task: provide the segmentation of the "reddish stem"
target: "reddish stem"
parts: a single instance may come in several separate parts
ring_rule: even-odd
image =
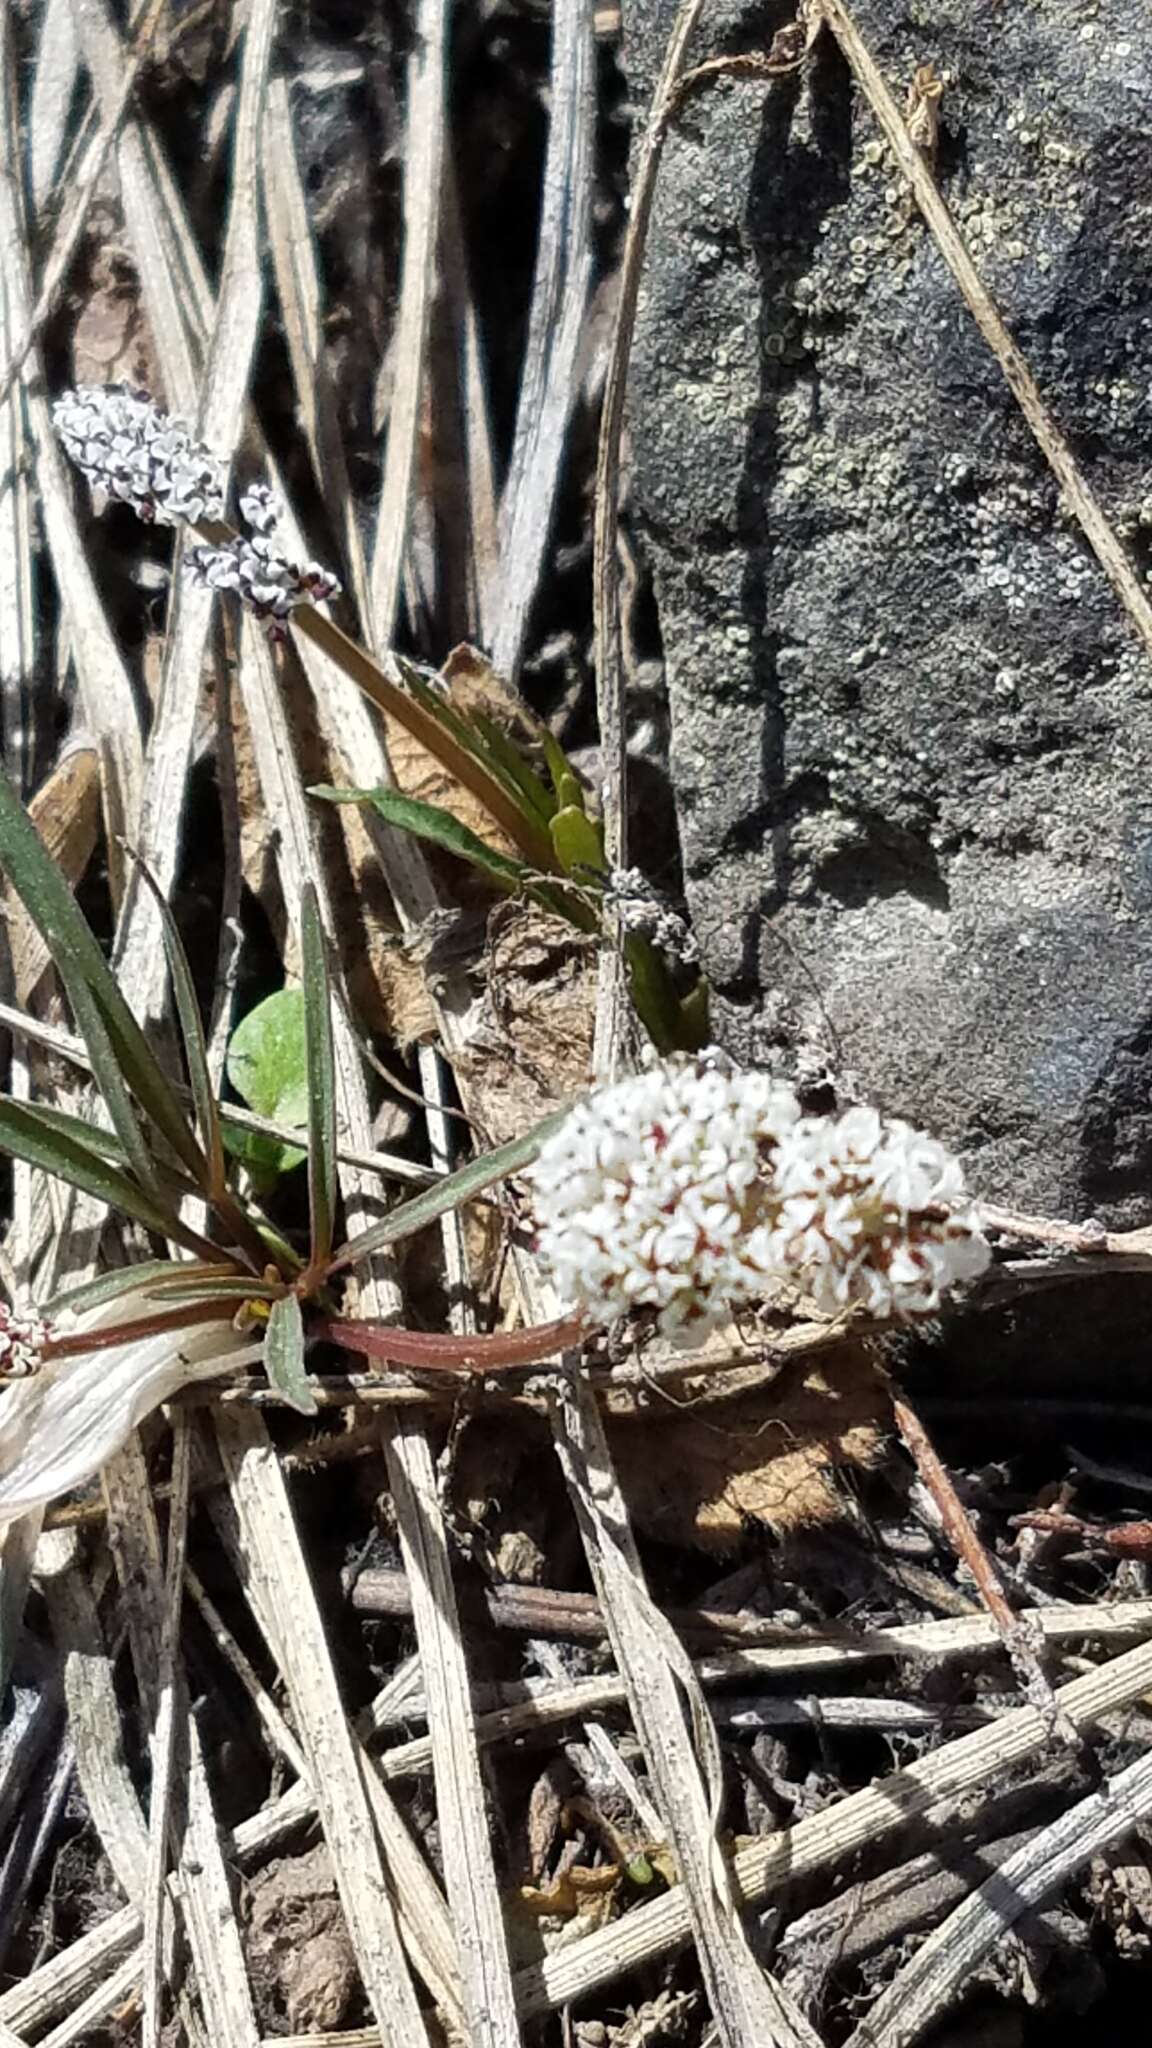
[[[443,1371],[486,1374],[538,1362],[582,1340],[587,1330],[582,1315],[576,1314],[516,1332],[465,1336],[420,1332],[369,1321],[328,1320],[312,1325],[312,1335],[391,1364]]]
[[[240,1304],[230,1299],[225,1305],[219,1299],[192,1302],[121,1323],[61,1336],[52,1334],[43,1345],[41,1355],[45,1360],[83,1354],[132,1342],[142,1337],[180,1330],[190,1325],[219,1320],[223,1322],[231,1319]]]

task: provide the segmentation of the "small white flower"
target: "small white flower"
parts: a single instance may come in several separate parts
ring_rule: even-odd
[[[255,534],[271,536],[283,519],[283,504],[277,493],[266,485],[253,485],[240,497],[239,506],[242,518]]]
[[[10,1379],[29,1376],[39,1369],[41,1352],[48,1334],[46,1325],[34,1315],[20,1313],[7,1304],[0,1302],[0,1377]]]
[[[144,1417],[185,1385],[231,1371],[258,1359],[262,1352],[224,1319],[74,1354],[45,1358],[34,1374],[0,1391],[0,1526],[46,1504],[91,1479],[114,1454]],[[125,1303],[124,1299],[80,1319],[75,1328],[93,1330],[155,1311],[154,1299]]]
[[[249,535],[238,536],[219,546],[202,546],[187,550],[183,566],[192,579],[211,588],[231,590],[256,617],[268,621],[274,636],[283,630],[283,623],[295,607],[303,603],[323,602],[340,592],[339,579],[312,561],[298,566],[287,557],[275,536],[283,516],[282,502],[270,488],[260,485],[251,487],[240,499],[240,510],[251,531]]]
[[[650,1064],[638,1075],[597,1091],[576,1109],[543,1149],[530,1176],[542,1258],[564,1299],[583,1307],[592,1320],[605,1324],[631,1307],[655,1307],[664,1331],[719,1318],[765,1293],[775,1276],[758,1260],[767,1235],[757,1229],[771,1189],[775,1149],[800,1112],[792,1090],[762,1074],[733,1072],[720,1054]]]
[[[858,1302],[876,1317],[933,1312],[949,1289],[984,1272],[991,1257],[974,1205],[966,1194],[960,1162],[938,1141],[899,1120],[883,1120],[874,1109],[854,1108],[838,1118],[802,1118],[781,1142],[775,1165],[780,1210],[771,1241],[777,1265],[819,1306],[831,1312]]]
[[[653,1309],[666,1334],[726,1317],[788,1283],[831,1312],[859,1304],[877,1319],[933,1312],[949,1289],[982,1273],[991,1258],[957,1160],[937,1140],[864,1107],[835,1118],[802,1117],[793,1091],[762,1073],[738,1072],[714,1053],[650,1064],[637,1076],[592,1093],[547,1143],[530,1174],[540,1256],[562,1297],[602,1325],[638,1306]]]
[[[95,489],[132,506],[145,521],[174,525],[184,521],[219,520],[223,515],[225,471],[222,461],[195,439],[182,421],[160,411],[148,396],[123,385],[79,387],[62,395],[52,406],[53,424],[67,453]]]

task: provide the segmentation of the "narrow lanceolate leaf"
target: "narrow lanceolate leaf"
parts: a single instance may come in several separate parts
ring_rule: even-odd
[[[318,786],[311,789],[309,794],[336,803],[370,804],[387,823],[442,848],[480,869],[503,889],[514,890],[525,885],[532,872],[525,864],[496,851],[445,809],[408,796],[386,785],[364,790]]]
[[[495,768],[503,771],[504,779],[519,790],[534,814],[546,824],[555,805],[551,792],[526,759],[516,744],[491,717],[479,711],[474,711],[469,715],[477,731],[484,741],[488,757]]]
[[[195,1111],[199,1138],[208,1159],[209,1177],[204,1193],[217,1196],[225,1187],[225,1162],[219,1115],[208,1063],[205,1035],[190,964],[167,897],[148,868],[141,861],[139,870],[158,908]]]
[[[253,1301],[268,1302],[278,1298],[279,1292],[277,1284],[232,1275],[226,1277],[193,1279],[183,1282],[176,1280],[144,1290],[149,1298],[165,1304],[183,1304],[212,1301]],[[182,1270],[178,1267],[173,1270],[177,1274]]]
[[[94,1076],[114,1126],[143,1181],[151,1176],[151,1164],[130,1097],[136,1100],[199,1184],[204,1174],[204,1160],[175,1093],[132,1014],[64,876],[47,853],[31,821],[4,776],[0,775],[0,864],[45,941],[64,984],[77,1025],[90,1053]]]
[[[37,1103],[30,1105],[41,1122],[97,1155],[126,1170],[131,1170],[131,1163],[124,1144],[115,1132],[94,1124],[73,1113],[61,1110],[47,1104]]]
[[[134,1178],[39,1114],[37,1108],[0,1097],[0,1150],[47,1172],[142,1223],[149,1230],[173,1240],[198,1253],[212,1255],[215,1248],[182,1224],[176,1206],[167,1204],[155,1190],[142,1188]]]
[[[525,789],[525,778],[534,782],[531,772],[510,741],[492,738],[493,731],[499,732],[482,714],[462,714],[445,694],[435,688],[418,669],[394,653],[393,657],[410,693],[477,764],[509,798],[520,820],[520,829],[512,833],[513,841],[527,853],[535,843],[539,850],[537,859],[547,866],[546,841],[539,837],[540,824],[546,821],[547,809],[542,807],[535,792]],[[547,803],[547,792],[540,785],[540,794]]]
[[[270,1312],[264,1344],[264,1365],[269,1384],[278,1392],[285,1403],[305,1415],[317,1413],[316,1397],[305,1363],[305,1340],[301,1307],[297,1295],[287,1294],[274,1301]]]
[[[311,1227],[310,1263],[317,1272],[323,1271],[331,1254],[337,1189],[335,1074],[331,1009],[331,992],[325,939],[315,888],[308,883],[301,903],[301,946],[305,1015],[305,1033],[308,1082],[308,1169]]]
[[[560,1126],[569,1113],[567,1107],[542,1120],[530,1132],[486,1154],[437,1182],[435,1186],[393,1209],[389,1215],[342,1246],[335,1263],[342,1268],[416,1232],[500,1180],[533,1164],[547,1138]]]
[[[109,1303],[126,1294],[166,1298],[165,1284],[170,1277],[185,1287],[229,1278],[236,1270],[229,1264],[162,1259],[137,1263],[103,1275],[92,1281],[57,1294],[46,1304],[45,1313],[50,1319],[66,1311],[77,1314]]]

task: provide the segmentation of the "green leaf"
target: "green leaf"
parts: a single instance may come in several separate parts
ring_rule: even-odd
[[[500,1180],[532,1164],[548,1137],[564,1123],[570,1111],[566,1108],[551,1114],[526,1134],[486,1154],[440,1180],[436,1185],[393,1209],[388,1216],[347,1242],[339,1251],[333,1268],[346,1266],[414,1233]]]
[[[685,1020],[672,976],[664,959],[647,940],[635,934],[628,934],[624,940],[624,951],[632,1000],[639,1018],[657,1050],[663,1052],[684,1049]]]
[[[77,1313],[106,1304],[128,1294],[145,1291],[155,1287],[168,1275],[178,1273],[194,1279],[196,1275],[216,1273],[221,1269],[199,1262],[178,1263],[169,1259],[145,1261],[104,1274],[93,1280],[55,1295],[45,1307],[49,1317],[65,1310]]]
[[[315,887],[307,884],[301,903],[301,938],[308,1101],[308,1155],[311,1232],[310,1263],[318,1271],[325,1269],[332,1247],[337,1190],[335,1071],[331,1011],[331,990],[325,939]]]
[[[482,717],[465,718],[446,695],[434,688],[421,672],[401,656],[392,655],[409,693],[423,709],[476,764],[481,774],[492,780],[519,817],[521,829],[511,834],[515,841],[543,870],[548,868],[549,843],[544,827],[552,805],[542,810],[534,794],[527,795],[523,779],[525,768],[509,742],[500,746],[489,740],[490,722]],[[472,784],[475,793],[485,800],[479,783]],[[515,766],[508,758],[510,752],[515,758]],[[499,819],[500,811],[490,812]]]
[[[274,1285],[241,1277],[208,1277],[198,1280],[192,1279],[182,1284],[163,1283],[148,1290],[150,1298],[163,1303],[193,1303],[205,1300],[272,1301],[279,1298],[279,1290]]]
[[[213,1197],[225,1188],[224,1152],[217,1104],[208,1065],[206,1040],[190,964],[169,901],[146,865],[140,860],[138,870],[158,907],[200,1139],[208,1162],[208,1181],[202,1192]]]
[[[490,716],[474,710],[470,715],[477,731],[484,741],[487,757],[494,772],[502,772],[506,780],[523,798],[533,815],[546,824],[556,806],[551,792],[524,756],[516,744]]]
[[[256,1113],[292,1127],[305,1127],[308,1115],[308,1082],[304,995],[301,989],[282,989],[265,999],[244,1017],[233,1032],[226,1057],[228,1079],[247,1105]],[[228,1124],[226,1106],[223,1113],[224,1138],[230,1150],[247,1166],[258,1186],[270,1187],[280,1175],[299,1165],[307,1157],[304,1145],[298,1147]]]
[[[206,1165],[174,1091],[131,1012],[63,874],[46,851],[31,820],[0,773],[0,863],[45,942],[63,981],[74,1017],[90,1056],[94,1077],[113,1124],[142,1183],[153,1177],[152,1160],[131,1099],[132,1095],[200,1185]]]
[[[601,830],[582,809],[568,805],[557,810],[550,821],[549,827],[557,857],[567,873],[571,874],[582,868],[601,875],[606,869]]]
[[[576,780],[564,750],[546,725],[541,732],[541,739],[555,794],[556,803],[561,804],[572,799],[563,794],[566,783]]]
[[[45,1171],[142,1223],[145,1228],[202,1254],[215,1250],[207,1241],[182,1225],[176,1206],[166,1204],[154,1188],[143,1190],[135,1179],[73,1135],[60,1128],[54,1118],[43,1116],[38,1107],[0,1097],[0,1150]]]
[[[294,1294],[285,1294],[275,1301],[270,1312],[264,1346],[264,1366],[269,1383],[287,1404],[301,1414],[312,1416],[317,1412],[316,1396],[305,1363],[305,1343],[302,1313],[299,1298]]]
[[[387,823],[439,846],[488,874],[501,887],[512,891],[524,885],[533,872],[525,864],[496,851],[444,809],[410,797],[393,788],[382,786],[362,790],[316,785],[309,793],[330,802],[370,804]]]
[[[46,1104],[36,1103],[31,1105],[40,1120],[100,1157],[131,1172],[128,1155],[118,1135],[75,1114],[61,1110]]]

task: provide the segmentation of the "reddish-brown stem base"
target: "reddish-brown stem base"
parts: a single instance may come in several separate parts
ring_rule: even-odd
[[[326,1320],[311,1326],[312,1335],[389,1364],[444,1372],[488,1374],[539,1362],[581,1341],[587,1332],[583,1317],[578,1314],[516,1332],[463,1336],[420,1332],[369,1321]]]
[[[132,1342],[141,1338],[212,1321],[229,1322],[239,1304],[231,1298],[227,1303],[209,1300],[189,1303],[133,1319],[129,1321],[62,1336],[53,1335],[44,1344],[41,1354],[44,1360],[83,1354]]]

